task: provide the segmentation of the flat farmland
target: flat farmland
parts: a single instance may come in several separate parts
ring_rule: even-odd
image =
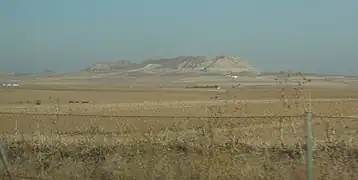
[[[57,87],[45,86],[33,88],[0,89],[0,130],[9,148],[9,160],[21,176],[37,176],[65,178],[99,178],[106,175],[106,179],[126,178],[145,179],[158,175],[157,179],[190,179],[194,177],[220,179],[245,177],[245,179],[258,179],[270,176],[274,179],[298,177],[303,171],[303,164],[301,156],[296,154],[304,150],[298,146],[304,144],[304,110],[310,103],[313,115],[312,124],[315,146],[317,179],[323,179],[328,175],[335,178],[342,174],[326,171],[329,154],[323,148],[330,148],[332,144],[339,142],[348,144],[346,151],[350,153],[358,146],[356,142],[358,123],[355,118],[358,114],[358,89],[345,87],[330,88],[311,87],[301,88],[294,86],[249,86],[236,88],[206,89],[164,88],[140,88],[93,86],[68,86]],[[338,160],[331,168],[341,168],[345,177],[356,177],[355,165],[351,155],[339,154],[340,158],[351,160],[352,166]],[[283,168],[282,174],[265,170],[263,165],[269,163],[272,169]],[[58,159],[57,153],[67,153],[71,157]],[[52,154],[38,162],[39,153]],[[22,164],[16,160],[18,156],[25,158]],[[87,157],[74,162],[72,158]],[[145,166],[140,172],[136,166]],[[68,161],[68,165],[57,165]],[[31,170],[27,171],[21,167],[27,167]],[[76,168],[70,165],[76,163]],[[98,154],[91,154],[94,150]],[[24,143],[30,146],[25,148]],[[94,157],[102,160],[93,160]],[[294,154],[286,152],[287,149]],[[237,158],[237,153],[242,155]]]
[[[46,87],[42,89],[0,89],[0,112],[27,113],[42,113],[55,114],[53,113],[73,114],[131,116],[210,116],[214,113],[219,113],[223,116],[264,115],[297,115],[303,113],[303,109],[305,104],[307,105],[309,97],[311,97],[312,111],[317,114],[326,114],[346,116],[353,116],[357,114],[358,102],[358,89],[352,88],[307,88],[300,91],[294,86],[260,86],[236,88],[227,88],[218,90],[214,89],[154,88],[104,88],[99,86],[98,90],[93,87],[87,89],[84,87],[76,87],[76,89],[70,87],[47,90],[51,87]],[[41,101],[40,105],[35,104],[36,101]],[[87,103],[80,103],[83,101]]]
[[[1,121],[0,132],[10,134],[16,131],[26,134],[38,132],[46,134],[54,132],[58,134],[69,134],[85,132],[94,127],[100,130],[102,134],[115,133],[124,129],[139,132],[145,132],[149,129],[161,132],[167,129],[174,129],[178,126],[185,126],[180,129],[195,129],[196,125],[201,124],[207,119],[220,118],[225,119],[224,128],[247,126],[259,127],[267,133],[271,133],[267,128],[271,127],[276,132],[280,118],[273,118],[276,116],[304,116],[304,110],[310,102],[313,115],[354,117],[358,115],[358,89],[334,88],[308,88],[298,92],[295,86],[259,86],[257,87],[245,87],[236,89],[230,88],[218,90],[212,89],[146,88],[94,88],[76,87],[57,88],[46,87],[42,89],[11,89],[1,90],[0,103]],[[355,121],[342,121],[348,126],[357,126]],[[295,124],[300,127],[303,125],[303,117],[301,121],[296,119]],[[321,117],[316,122],[323,127],[324,123]],[[342,125],[341,121],[332,121],[331,124]],[[41,101],[41,105],[36,105],[35,101]],[[70,101],[78,101],[78,103],[70,103]],[[286,124],[292,124],[287,119]],[[249,118],[256,115],[258,118]]]

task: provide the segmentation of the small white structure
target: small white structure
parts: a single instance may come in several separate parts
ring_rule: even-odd
[[[8,84],[2,84],[3,89],[4,88],[15,87],[16,88],[20,86],[18,83],[13,83],[15,84],[6,83]]]
[[[237,77],[239,76],[227,75],[229,78],[235,79],[239,78]]]

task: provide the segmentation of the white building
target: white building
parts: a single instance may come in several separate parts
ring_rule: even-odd
[[[228,75],[226,76],[233,79],[237,79],[238,77],[239,76]]]
[[[20,86],[18,83],[12,83],[14,84],[8,83],[6,84],[2,84],[3,89],[4,88],[15,87],[16,88]]]

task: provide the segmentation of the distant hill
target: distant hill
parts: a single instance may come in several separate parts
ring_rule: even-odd
[[[143,61],[140,63],[135,63],[130,61],[124,60],[117,61],[111,62],[106,62],[96,63],[85,69],[83,71],[89,72],[93,72],[110,73],[117,72],[135,74],[135,73],[144,74],[160,74],[164,75],[169,74],[187,73],[214,74],[253,74],[255,75],[260,74],[260,71],[252,66],[246,61],[237,56],[177,56],[179,57],[170,58],[152,59]]]
[[[45,69],[44,71],[40,72],[14,72],[9,74],[9,76],[18,77],[32,77],[37,76],[48,77],[52,76],[56,74],[55,72],[49,69]]]
[[[46,69],[42,72],[45,73],[56,73],[50,69]]]
[[[0,72],[0,76],[8,76],[8,74],[4,72]]]
[[[81,71],[94,72],[110,72],[119,71],[128,70],[141,67],[141,65],[137,64],[127,60],[121,60],[117,61],[111,62],[106,62],[96,63],[87,68]]]

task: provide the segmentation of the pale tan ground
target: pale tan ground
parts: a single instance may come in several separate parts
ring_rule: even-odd
[[[173,142],[190,148],[200,144],[209,144],[204,137],[208,138],[212,135],[213,144],[222,144],[228,142],[236,142],[228,150],[237,150],[244,147],[236,147],[242,143],[256,147],[275,147],[282,142],[292,149],[300,149],[295,146],[297,142],[304,142],[304,107],[308,104],[309,91],[311,95],[312,112],[317,115],[352,117],[358,114],[358,89],[343,87],[313,87],[305,88],[300,97],[295,97],[299,93],[291,86],[269,86],[241,87],[237,89],[225,88],[218,90],[174,88],[133,88],[114,86],[77,85],[59,86],[42,85],[20,89],[0,89],[0,128],[0,132],[7,141],[19,155],[25,154],[34,159],[27,159],[22,162],[13,160],[14,173],[26,176],[42,176],[60,179],[67,179],[77,173],[83,179],[89,179],[87,175],[98,170],[102,172],[113,173],[120,177],[129,177],[133,179],[150,179],[152,174],[179,174],[178,178],[165,177],[157,179],[196,179],[190,176],[196,172],[201,179],[207,179],[205,173],[212,172],[212,179],[220,175],[229,179],[231,175],[236,178],[253,179],[261,174],[266,179],[284,179],[292,174],[297,176],[305,173],[294,168],[302,165],[298,158],[299,163],[281,157],[278,161],[267,158],[276,154],[262,156],[254,150],[247,153],[237,152],[231,153],[220,149],[217,157],[207,157],[195,152],[186,156],[175,158],[180,152],[162,149],[161,143]],[[332,134],[334,141],[344,141],[352,148],[358,146],[357,135],[358,123],[357,119],[312,117],[314,144],[326,144]],[[356,178],[355,164],[339,163],[342,158],[348,161],[354,159],[348,156],[335,158],[334,163],[329,159],[321,160],[315,159],[315,175],[323,179],[333,179],[326,175],[331,173],[331,177],[346,177]],[[76,160],[83,156],[90,158],[102,155],[92,154],[93,149],[105,150],[106,164],[100,163],[85,164],[85,160]],[[69,152],[75,149],[76,154],[65,160],[56,160],[57,155],[42,158],[43,153],[53,154]],[[39,159],[52,163],[45,173],[39,171]],[[129,153],[122,155],[129,163],[124,165],[121,159],[113,160],[121,153]],[[111,145],[125,149],[111,154]],[[87,104],[70,104],[70,101],[91,101]],[[96,174],[94,179],[109,179]],[[35,105],[35,100],[41,100],[42,105]],[[270,167],[275,169],[264,169],[265,163]],[[22,143],[16,144],[17,140],[27,140]],[[214,165],[204,164],[210,160]],[[202,148],[210,152],[209,146]],[[34,149],[26,149],[27,144]],[[137,169],[144,164],[142,171]],[[289,116],[281,119],[279,115]],[[176,162],[184,163],[177,166]],[[197,118],[193,116],[208,116]],[[162,152],[167,154],[163,158]],[[38,115],[29,115],[31,112]],[[139,151],[146,152],[140,155]],[[155,145],[150,143],[160,143]]]
[[[186,129],[194,128],[196,124],[202,122],[204,118],[199,118],[143,117],[99,117],[56,116],[56,114],[91,115],[136,116],[228,116],[234,117],[239,116],[251,116],[304,115],[304,106],[307,102],[309,91],[311,94],[312,112],[318,115],[341,116],[354,116],[358,114],[358,89],[352,88],[306,88],[299,98],[296,97],[298,93],[295,86],[272,86],[244,87],[237,89],[228,88],[219,90],[167,88],[135,88],[92,86],[90,88],[76,86],[63,88],[44,86],[37,89],[2,89],[0,99],[0,112],[53,114],[52,116],[42,115],[24,115],[4,114],[0,115],[1,121],[0,132],[12,133],[16,130],[23,133],[40,132],[44,133],[59,132],[66,133],[83,132],[91,126],[99,127],[103,132],[112,132],[123,131],[123,124],[133,131],[142,132],[151,127],[157,131],[161,131],[176,126],[186,120]],[[269,133],[277,133],[277,124],[280,118],[257,118],[253,120],[248,117],[243,120],[235,120],[237,127],[251,127],[256,129],[253,137],[262,132],[261,137],[265,137]],[[356,121],[344,120],[348,130],[356,127]],[[91,101],[87,104],[70,104],[70,100]],[[317,121],[317,128],[324,128],[323,122],[327,122],[321,118]],[[340,127],[342,126],[341,120],[334,119],[330,121]],[[303,119],[295,121],[298,130],[303,124]],[[35,100],[42,100],[42,105],[35,105]],[[285,95],[285,100],[280,100],[281,94]],[[291,107],[283,106],[286,101]],[[267,137],[276,137],[272,134]],[[232,124],[227,126],[232,127]]]

